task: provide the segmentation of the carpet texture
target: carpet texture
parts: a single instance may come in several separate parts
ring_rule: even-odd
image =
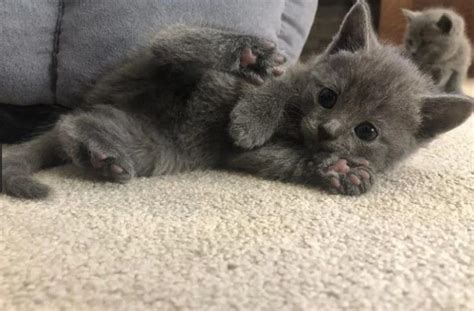
[[[41,203],[24,202],[0,196],[0,310],[185,310],[190,309],[213,310],[333,310],[344,309],[411,310],[474,310],[474,117],[460,128],[449,133],[402,165],[398,170],[380,178],[372,192],[357,199],[325,194],[317,190],[223,172],[196,172],[182,175],[136,180],[125,186],[93,183],[71,168],[56,169],[40,173],[39,178],[54,187],[55,193],[50,199]]]

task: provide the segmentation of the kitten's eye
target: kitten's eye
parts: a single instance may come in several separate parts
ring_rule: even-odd
[[[324,88],[320,91],[319,96],[319,102],[321,106],[327,109],[329,109],[333,108],[337,101],[337,94],[333,91],[332,90],[327,88]]]
[[[378,136],[378,132],[374,125],[368,122],[363,122],[355,128],[355,132],[358,137],[363,140],[367,141],[371,141],[375,140]]]
[[[413,45],[413,42],[410,38],[407,43],[410,47],[411,46]]]

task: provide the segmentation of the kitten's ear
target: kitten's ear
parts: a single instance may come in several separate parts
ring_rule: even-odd
[[[338,52],[342,50],[353,52],[362,49],[368,50],[374,46],[378,46],[379,44],[372,26],[372,21],[369,7],[364,0],[358,0],[348,13],[345,18],[337,34],[325,52],[325,53],[330,55]]]
[[[428,96],[423,98],[421,113],[422,115],[422,123],[417,134],[418,139],[422,140],[431,139],[438,135],[451,130],[460,125],[470,117],[472,113],[474,105],[474,99],[465,96],[455,95],[439,95],[437,96]]]
[[[436,24],[436,26],[440,29],[442,33],[447,34],[451,31],[453,24],[450,18],[445,14],[444,13]]]
[[[417,12],[406,9],[402,9],[402,12],[403,14],[406,18],[408,22],[412,22],[416,17],[420,15],[420,12]]]

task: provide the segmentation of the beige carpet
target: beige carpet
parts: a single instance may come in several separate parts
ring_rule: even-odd
[[[43,172],[38,176],[56,189],[53,198],[43,203],[27,203],[0,196],[0,310],[199,310],[336,310],[340,309],[407,310],[474,310],[474,117],[463,126],[450,133],[409,161],[399,170],[381,178],[377,187],[368,195],[358,198],[333,196],[311,189],[222,172],[199,172],[178,176],[137,180],[126,186],[96,184],[82,178],[71,168]]]

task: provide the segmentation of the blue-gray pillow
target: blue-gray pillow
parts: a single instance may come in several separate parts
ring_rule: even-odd
[[[166,25],[177,24],[205,25],[228,29],[235,32],[254,35],[273,40],[279,43],[280,47],[287,55],[290,61],[294,61],[298,58],[308,34],[316,11],[317,0],[142,0],[138,1],[122,0],[97,0],[93,1],[73,0],[5,0],[0,3],[0,24],[3,36],[0,40],[0,65],[6,68],[0,75],[0,102],[14,104],[57,103],[67,106],[74,106],[78,104],[84,91],[106,70],[118,64],[123,57],[132,49],[148,44],[156,32]],[[19,41],[12,40],[18,37]]]
[[[45,103],[52,103],[54,99],[54,73],[53,58],[55,43],[55,36],[59,12],[59,2],[55,0],[0,0],[0,103],[27,105]]]

